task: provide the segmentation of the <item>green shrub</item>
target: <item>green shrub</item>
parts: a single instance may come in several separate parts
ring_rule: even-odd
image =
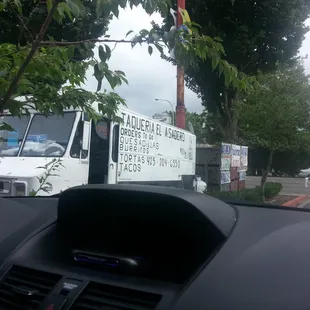
[[[280,183],[275,183],[268,182],[265,186],[265,198],[268,199],[272,198],[276,196],[281,192],[282,188],[282,184]]]
[[[261,192],[256,188],[252,188],[254,189],[243,189],[239,191],[227,192],[213,192],[207,193],[210,195],[216,198],[228,200],[226,201],[249,201],[258,202],[262,201]]]
[[[208,194],[216,198],[234,201],[242,201],[261,202],[263,201],[262,196],[261,187],[255,187],[257,188],[243,189],[239,191],[229,192],[221,192],[217,191],[213,192],[209,192]],[[268,199],[272,198],[276,196],[281,192],[282,188],[282,184],[280,183],[266,183],[265,188],[265,199]]]
[[[241,200],[248,201],[257,202],[261,202],[262,200],[262,196],[260,188],[255,188],[253,189],[244,189],[240,191],[239,190]]]

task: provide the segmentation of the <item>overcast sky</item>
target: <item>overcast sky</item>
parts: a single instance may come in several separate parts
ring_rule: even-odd
[[[154,49],[152,56],[148,55],[147,46],[137,46],[132,49],[129,44],[122,43],[117,45],[112,54],[109,64],[110,68],[114,70],[121,70],[125,72],[129,83],[118,88],[116,90],[122,97],[126,99],[128,107],[132,110],[147,115],[152,116],[154,113],[166,110],[171,110],[170,105],[166,102],[155,101],[155,97],[168,100],[175,106],[176,102],[176,68],[169,63],[161,59],[158,51]],[[114,18],[110,24],[108,34],[114,39],[123,39],[128,31],[132,30],[136,33],[143,28],[147,29],[151,29],[150,22],[154,20],[159,23],[162,19],[158,13],[151,16],[147,15],[142,8],[136,8],[132,10],[120,11],[119,18]],[[185,105],[189,111],[202,112],[202,107],[201,102],[192,91],[185,89]],[[87,76],[88,80],[86,84],[86,89],[96,91],[96,82],[91,71]],[[308,33],[301,50],[302,55],[310,54],[310,33]],[[310,59],[306,59],[304,64],[310,74]],[[107,84],[103,85],[108,89]],[[114,44],[109,46],[113,48]],[[308,24],[310,27],[310,19]]]

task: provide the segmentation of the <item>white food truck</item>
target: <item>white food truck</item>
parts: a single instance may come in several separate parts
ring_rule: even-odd
[[[1,116],[0,121],[8,124],[16,131],[0,131],[0,196],[26,196],[37,190],[42,182],[42,177],[46,176],[46,165],[50,165],[53,160],[60,160],[62,166],[45,180],[46,191],[40,190],[36,195],[53,195],[74,186],[85,184],[98,184],[102,183],[115,184],[125,183],[159,185],[192,189],[200,192],[204,191],[206,184],[195,176],[196,139],[195,135],[189,132],[125,109],[121,107],[117,113],[124,121],[117,123],[105,118],[96,123],[88,119],[85,113],[75,110],[67,110],[63,116],[51,115],[47,117],[35,112],[30,115],[19,118],[8,115]]]

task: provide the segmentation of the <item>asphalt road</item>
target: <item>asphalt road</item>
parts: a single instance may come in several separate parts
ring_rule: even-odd
[[[268,177],[267,183],[268,182],[275,182],[282,183],[283,188],[281,194],[286,195],[297,195],[306,194],[310,195],[310,182],[309,180],[308,187],[305,186],[305,179],[301,178],[290,178],[272,177]],[[248,188],[252,188],[260,184],[261,177],[256,177],[248,176],[246,180],[246,187]]]

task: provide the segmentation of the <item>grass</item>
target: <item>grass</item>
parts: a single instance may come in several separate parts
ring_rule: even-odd
[[[212,192],[207,193],[212,196],[221,199],[230,200],[246,201],[259,202],[263,202],[262,195],[262,191],[261,187],[257,187],[255,188],[247,189],[243,189],[239,191],[229,192],[218,192],[220,191]],[[281,192],[282,188],[282,184],[280,183],[275,183],[267,182],[265,186],[265,199],[267,200],[273,198],[279,194]]]

